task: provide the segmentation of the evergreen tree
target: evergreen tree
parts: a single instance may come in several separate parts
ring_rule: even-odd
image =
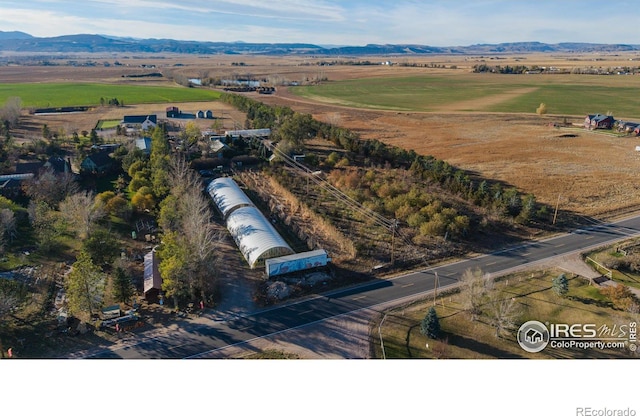
[[[422,321],[420,330],[422,334],[428,336],[429,338],[436,339],[440,336],[440,325],[438,316],[434,307],[431,307]]]
[[[552,288],[555,293],[560,296],[565,296],[568,292],[568,281],[564,273],[553,279],[552,284],[553,284]]]
[[[134,290],[131,277],[127,273],[123,267],[116,266],[113,277],[113,294],[115,299],[119,302],[126,302],[130,300],[134,294]]]

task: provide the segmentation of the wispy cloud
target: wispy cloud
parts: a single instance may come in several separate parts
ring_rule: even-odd
[[[381,0],[232,0],[210,1],[184,0],[100,0],[78,1],[40,0],[3,0],[0,4],[0,30],[21,30],[37,36],[52,36],[75,33],[99,33],[123,36],[193,40],[265,42],[296,42],[350,44],[381,43],[418,43],[439,46],[449,46],[535,40],[545,42],[573,41],[640,44],[640,34],[632,20],[623,20],[621,16],[632,15],[636,4],[629,0],[607,0],[607,8],[615,12],[601,14],[602,2],[594,0],[537,0],[531,2],[507,0],[397,0],[393,2]]]

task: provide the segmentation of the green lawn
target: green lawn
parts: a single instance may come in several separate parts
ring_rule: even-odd
[[[97,123],[96,128],[96,129],[100,130],[101,129],[109,129],[117,127],[121,122],[121,120],[119,119],[113,119],[109,120],[101,120]]]
[[[43,107],[50,108],[70,106],[95,106],[100,105],[100,98],[115,98],[127,105],[149,103],[170,103],[217,100],[220,96],[220,92],[209,90],[183,87],[177,86],[173,87],[147,86],[115,84],[85,83],[23,83],[21,84],[0,84],[0,104],[5,103],[9,97],[21,97],[23,107]]]
[[[580,114],[612,112],[616,117],[640,118],[640,96],[636,93],[640,83],[640,77],[626,76],[550,75],[458,74],[447,76],[422,76],[364,79],[330,82],[315,86],[303,86],[290,89],[294,93],[304,97],[353,107],[413,111],[437,112],[447,105],[472,100],[474,105],[466,111],[491,112],[521,112],[534,114],[540,103],[545,102],[549,114]],[[486,99],[486,105],[478,100]]]

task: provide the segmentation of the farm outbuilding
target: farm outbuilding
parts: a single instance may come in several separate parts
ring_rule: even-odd
[[[153,301],[157,300],[161,292],[162,284],[162,279],[159,272],[159,265],[155,250],[152,250],[144,256],[144,274],[143,278],[144,286],[144,296],[147,301]]]
[[[331,260],[325,250],[321,249],[296,254],[273,258],[265,260],[265,269],[267,277],[271,277],[280,275],[322,267],[326,266]]]
[[[216,179],[209,184],[207,191],[213,200],[225,219],[227,228],[250,267],[254,268],[264,260],[270,258],[293,254],[294,252],[269,221],[254,205],[248,197],[232,179],[224,177]]]
[[[254,205],[235,209],[227,218],[227,228],[251,268],[255,268],[262,261],[269,258],[282,256],[295,253],[270,223]]]
[[[248,197],[240,188],[233,179],[227,177],[223,177],[214,180],[207,186],[207,191],[222,214],[224,219],[226,220],[228,216],[234,209],[245,206],[252,206],[254,205]]]

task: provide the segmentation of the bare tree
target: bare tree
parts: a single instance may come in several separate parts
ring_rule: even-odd
[[[60,202],[68,196],[79,191],[79,186],[71,173],[56,174],[51,168],[45,169],[35,178],[26,182],[24,186],[25,193],[33,200],[46,202],[50,206],[56,208]]]
[[[520,304],[516,302],[515,298],[503,295],[500,291],[495,290],[490,293],[489,312],[489,316],[491,321],[491,325],[495,328],[495,334],[496,338],[508,334],[513,330],[517,328],[517,322],[521,314],[521,309]]]
[[[172,288],[183,288],[194,301],[199,294],[201,300],[205,298],[206,293],[210,293],[214,290],[216,278],[216,249],[222,237],[215,229],[210,222],[211,214],[208,200],[203,195],[200,182],[185,160],[178,158],[172,160],[171,165],[170,183],[171,191],[167,202],[161,211],[162,223],[170,229],[165,229],[165,237],[176,233],[175,239],[179,240],[179,247],[184,256],[177,256],[176,252],[167,249],[159,251],[166,257],[161,264],[161,272],[164,270],[172,281]]]
[[[460,296],[461,302],[466,311],[470,314],[470,319],[473,321],[477,320],[482,313],[482,305],[486,302],[486,298],[493,285],[492,284],[492,280],[479,269],[472,270],[468,269],[463,274],[461,279]]]
[[[18,97],[10,97],[6,102],[4,106],[0,108],[0,120],[9,122],[10,127],[14,127],[18,124],[21,113],[22,107],[22,100]]]
[[[65,200],[60,203],[60,212],[63,218],[71,227],[75,229],[77,236],[82,239],[86,239],[89,235],[92,228],[95,222],[103,218],[105,214],[105,210],[103,205],[97,201],[92,192],[80,192],[68,196]]]

